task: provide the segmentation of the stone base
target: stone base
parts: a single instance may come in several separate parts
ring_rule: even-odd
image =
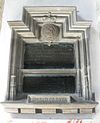
[[[38,113],[47,114],[56,114],[60,113],[65,114],[77,114],[79,113],[84,114],[82,113],[87,114],[94,113],[94,110],[97,104],[96,102],[90,103],[77,103],[61,104],[63,105],[57,104],[36,104],[28,103],[16,102],[12,101],[14,102],[3,102],[2,104],[4,105],[5,109],[8,113],[15,113],[30,114],[40,114]]]

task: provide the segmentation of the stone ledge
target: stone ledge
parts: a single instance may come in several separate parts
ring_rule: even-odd
[[[59,113],[64,114],[90,114],[94,113],[95,109],[95,108],[97,104],[96,102],[92,103],[78,103],[62,104],[63,105],[55,104],[36,104],[24,103],[14,102],[16,103],[12,102],[4,102],[2,103],[5,108],[6,112],[14,114],[13,113],[31,114],[37,114],[36,110],[38,109],[40,110],[42,114],[55,114]],[[57,112],[57,108],[59,110],[61,110],[61,112]]]

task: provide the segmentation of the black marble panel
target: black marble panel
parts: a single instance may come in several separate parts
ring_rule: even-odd
[[[74,49],[72,44],[67,44],[61,43],[59,44],[57,46],[57,44],[49,46],[46,44],[26,44],[25,47],[24,64],[24,69],[31,69],[46,68],[73,68],[74,66]]]
[[[24,77],[23,82],[23,92],[32,93],[75,93],[75,77],[71,76],[67,77],[69,76],[36,76],[38,77],[34,76],[36,77]]]

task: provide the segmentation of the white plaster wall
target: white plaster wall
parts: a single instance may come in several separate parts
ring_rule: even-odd
[[[8,73],[9,54],[10,48],[10,42],[11,34],[10,36],[11,31],[7,23],[7,21],[12,20],[21,20],[22,16],[22,12],[23,6],[68,6],[72,5],[77,6],[78,12],[78,14],[82,19],[87,20],[92,20],[91,35],[90,45],[91,63],[91,68],[93,91],[95,91],[96,95],[96,99],[99,103],[100,101],[100,38],[99,30],[100,26],[100,20],[99,16],[100,12],[100,4],[99,0],[97,2],[97,6],[95,0],[6,0],[5,3],[3,17],[3,25],[1,30],[0,39],[0,101],[4,101],[5,96],[6,92],[7,83]],[[3,111],[3,109],[1,106],[0,113],[0,117],[2,117],[2,123],[6,123],[7,120],[6,119],[11,117]],[[99,123],[100,119],[100,105],[98,105],[97,108],[97,112],[93,119],[95,123]],[[97,7],[98,9],[95,8]],[[80,117],[81,119],[81,116]],[[1,120],[0,122],[1,123]]]

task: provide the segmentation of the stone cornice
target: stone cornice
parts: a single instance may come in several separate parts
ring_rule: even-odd
[[[44,17],[47,17],[49,12],[54,16],[56,17],[56,22],[53,23],[58,26],[60,29],[60,40],[66,39],[66,40],[70,39],[75,40],[81,39],[79,40],[87,39],[88,37],[88,31],[91,25],[91,21],[77,21],[77,12],[76,7],[72,6],[68,6],[64,7],[24,7],[23,10],[23,17],[22,21],[10,21],[8,22],[11,28],[15,30],[21,37],[23,40],[27,40],[28,36],[30,41],[31,38],[31,40],[38,39],[40,34],[39,35],[39,30],[35,28],[42,28],[42,27],[44,23]]]

